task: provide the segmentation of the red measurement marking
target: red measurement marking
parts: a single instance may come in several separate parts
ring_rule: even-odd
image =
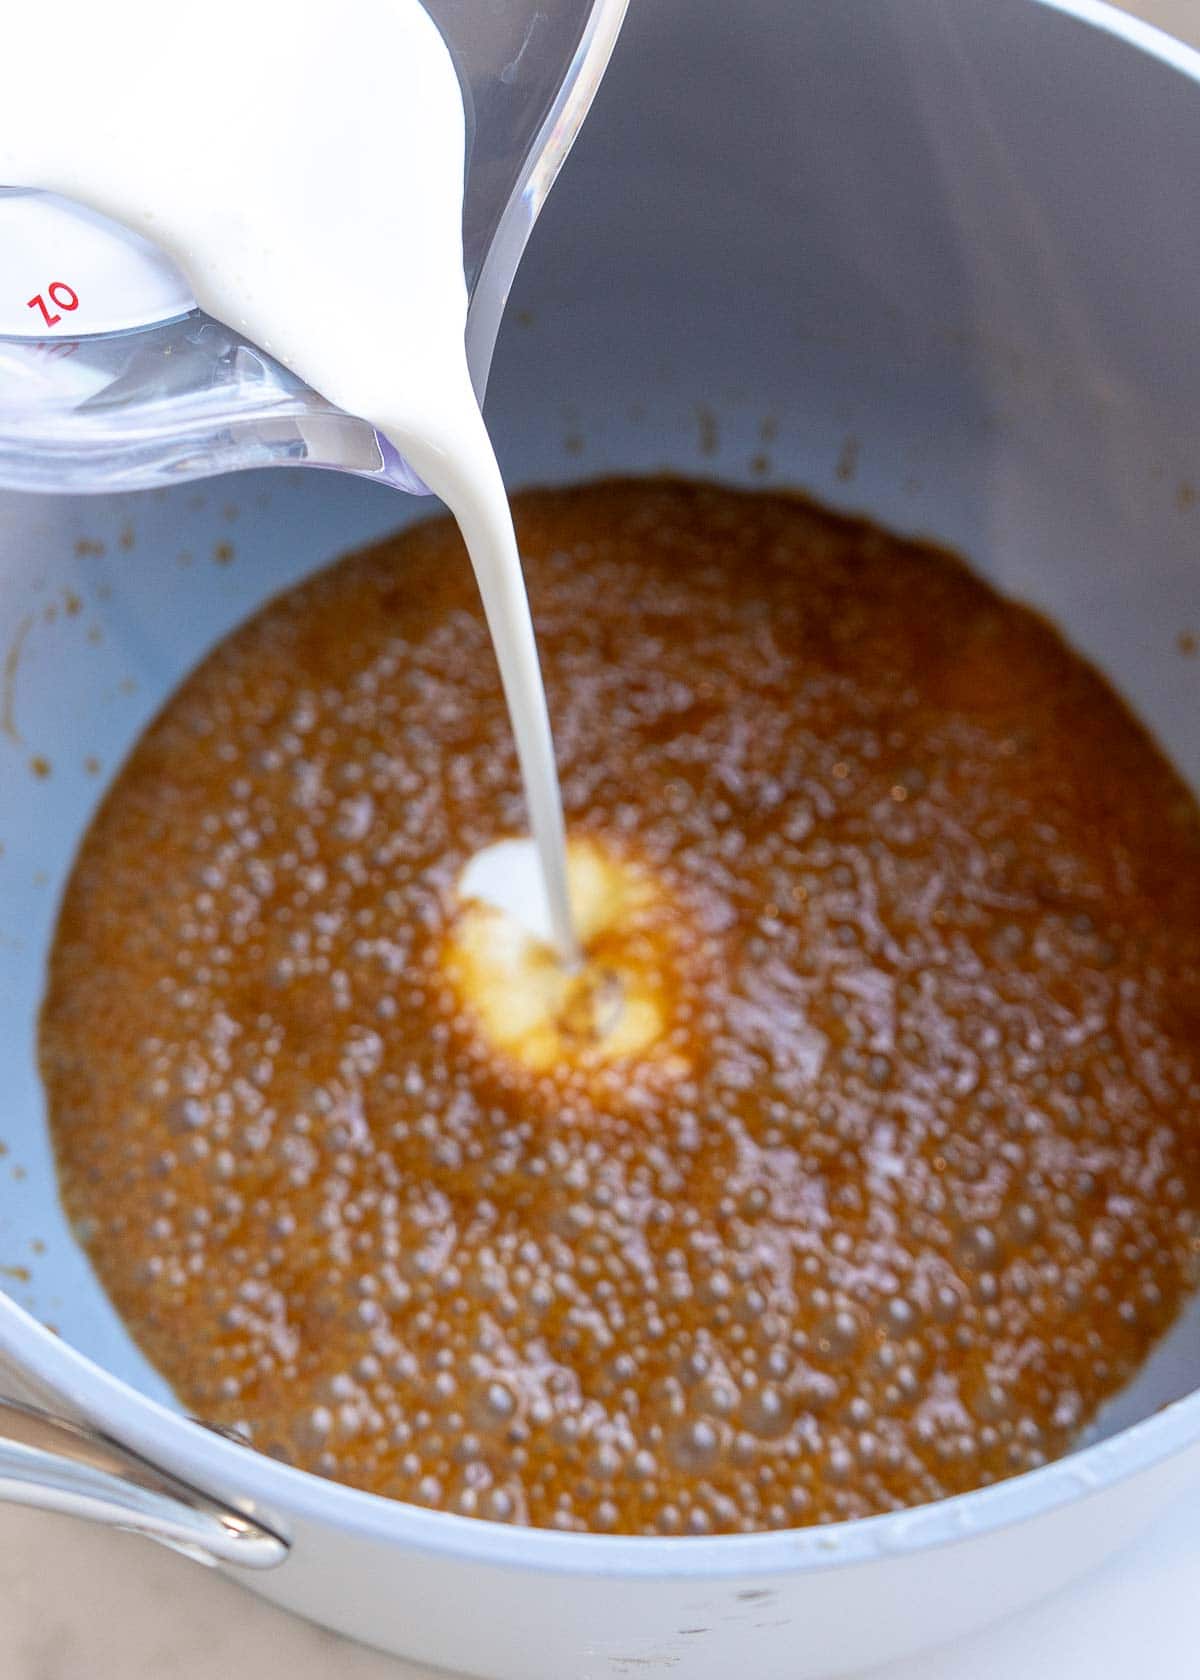
[[[57,325],[62,319],[61,313],[51,313],[50,304],[54,304],[59,311],[71,312],[79,307],[79,297],[72,287],[61,281],[54,281],[47,288],[49,303],[41,292],[29,300],[26,307],[39,310],[47,327]]]

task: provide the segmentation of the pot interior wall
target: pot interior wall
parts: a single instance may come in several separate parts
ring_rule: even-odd
[[[735,9],[638,0],[594,113],[544,217],[518,282],[493,375],[489,414],[511,484],[668,469],[753,484],[790,485],[957,548],[1004,589],[1047,610],[1122,689],[1194,785],[1200,786],[1200,658],[1190,656],[1200,629],[1200,368],[1193,322],[1200,270],[1194,183],[1200,176],[1200,89],[1182,73],[1034,0],[751,1]],[[211,644],[271,594],[347,549],[432,510],[352,480],[300,472],[250,476],[119,499],[0,498],[0,925],[0,1285],[78,1348],[152,1395],[168,1396],[109,1308],[60,1214],[34,1054],[36,1015],[57,900],[80,836],[108,778],[166,695]],[[1106,1420],[1112,1428],[1192,1388],[1200,1375],[1200,1314],[1190,1314]]]

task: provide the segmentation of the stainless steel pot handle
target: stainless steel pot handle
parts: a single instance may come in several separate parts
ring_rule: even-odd
[[[289,1544],[265,1526],[179,1480],[99,1432],[11,1400],[0,1398],[0,1499],[70,1515],[141,1534],[205,1564],[232,1563],[249,1569],[268,1569],[284,1562]]]

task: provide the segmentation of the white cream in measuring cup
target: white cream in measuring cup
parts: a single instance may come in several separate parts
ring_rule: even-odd
[[[61,0],[50,39],[37,9],[12,7],[2,26],[10,78],[0,136],[0,182],[49,189],[96,208],[148,237],[178,262],[203,309],[264,348],[334,404],[374,424],[447,504],[459,522],[477,578],[512,720],[540,872],[522,872],[528,926],[548,926],[561,953],[573,958],[561,804],[546,704],[513,526],[501,475],[472,388],[464,345],[467,303],[461,235],[465,134],[462,93],[446,44],[418,0],[349,0],[337,7],[296,0],[210,0],[181,27],[149,0]]]

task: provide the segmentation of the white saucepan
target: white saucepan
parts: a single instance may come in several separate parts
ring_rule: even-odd
[[[1046,609],[1120,687],[1191,779],[1200,778],[1200,415],[1200,57],[1092,0],[745,0],[737,6],[637,0],[600,97],[523,265],[493,374],[491,418],[512,484],[665,467],[745,482],[788,483],[958,548],[1003,588]],[[677,1680],[817,1680],[944,1640],[1051,1590],[1135,1534],[1200,1464],[1200,1315],[1186,1318],[1076,1454],[1000,1486],[896,1517],[751,1538],[629,1539],[527,1531],[391,1504],[278,1464],[185,1418],[107,1305],[60,1213],[35,1064],[35,1019],[57,897],[101,786],[170,688],[220,635],[284,584],[425,508],[367,484],[320,474],[274,472],[106,501],[0,497],[0,1280],[0,1389],[57,1415],[0,1407],[0,1494],[131,1526],[224,1563],[276,1602],[372,1643],[445,1667],[510,1680],[625,1680],[668,1668]]]

